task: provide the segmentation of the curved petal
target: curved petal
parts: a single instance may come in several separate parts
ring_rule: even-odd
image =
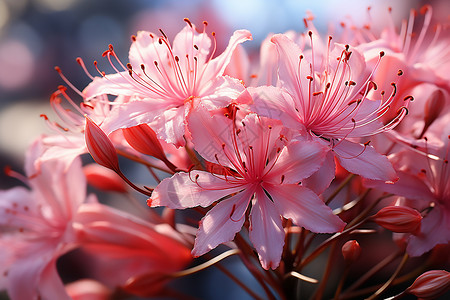
[[[310,176],[320,168],[325,158],[328,148],[315,141],[301,140],[303,141],[294,141],[284,148],[274,166],[266,176],[267,180],[275,184],[285,183],[290,184],[298,183],[302,180]]]
[[[311,231],[319,233],[332,233],[342,231],[345,226],[345,224],[340,218],[333,214],[332,210],[312,191],[304,187],[293,184],[273,185],[267,184],[263,184],[263,186],[271,196],[278,210],[282,216],[288,219],[292,219],[295,224],[303,227]]]
[[[342,166],[349,172],[360,175],[365,178],[377,180],[381,180],[391,182],[395,182],[398,178],[397,174],[386,156],[379,154],[372,146],[355,143],[346,140],[342,140],[332,149],[336,154],[336,156]]]
[[[319,170],[309,177],[302,181],[302,186],[310,189],[319,195],[325,191],[329,186],[335,177],[336,168],[333,154],[330,150],[327,154],[323,164],[319,169]]]
[[[226,200],[220,202],[207,213],[200,223],[199,229],[196,237],[194,247],[192,251],[192,255],[197,257],[200,256],[221,244],[232,240],[237,232],[240,231],[245,220],[245,212],[248,206],[250,200],[254,192],[254,189],[250,187]]]
[[[296,101],[300,101],[297,103],[303,107],[298,107],[301,112],[301,110],[306,103],[302,103],[304,99],[309,99],[308,95],[309,91],[308,85],[310,81],[305,78],[311,74],[310,65],[303,57],[300,62],[298,57],[302,56],[302,51],[298,45],[287,36],[283,34],[276,34],[270,39],[276,45],[279,59],[278,68],[278,75],[283,87],[287,89],[294,99]]]
[[[388,184],[382,181],[364,180],[364,185],[367,187],[376,188],[381,190],[385,192],[392,193],[409,199],[420,200],[425,205],[434,201],[435,197],[423,180],[416,176],[413,176],[407,173],[400,171],[398,171],[399,180],[393,184]]]
[[[438,206],[433,208],[426,217],[422,219],[421,227],[421,231],[419,235],[411,235],[408,242],[407,251],[409,255],[414,256],[419,256],[433,248],[438,244],[446,244],[450,242],[450,233],[448,229],[450,225],[450,218],[449,214],[445,212],[445,207]]]
[[[114,106],[111,111],[109,116],[101,126],[102,129],[107,135],[118,129],[131,127],[145,123],[150,123],[166,109],[168,108],[169,104],[160,99],[147,99],[145,100],[136,100]]]
[[[233,34],[230,39],[227,47],[222,54],[211,60],[205,67],[207,68],[204,79],[212,79],[223,74],[225,70],[231,59],[233,53],[238,44],[239,44],[252,39],[251,33],[247,30],[236,30]]]
[[[206,207],[218,200],[228,195],[235,193],[243,189],[242,185],[233,185],[228,182],[224,176],[215,175],[202,171],[193,171],[189,173],[177,173],[170,178],[164,179],[154,190],[151,197],[148,201],[148,205],[152,207],[165,206],[175,209],[181,209],[190,207],[201,206]]]
[[[278,267],[283,249],[285,235],[280,215],[277,208],[271,200],[267,196],[260,187],[256,192],[256,198],[253,202],[251,213],[251,223],[249,235],[251,241],[258,253],[261,264],[264,269],[275,269]]]
[[[252,97],[254,102],[250,106],[251,110],[263,116],[274,119],[280,120],[287,127],[293,129],[301,129],[303,126],[303,121],[298,113],[297,113],[294,101],[290,95],[285,91],[278,87],[264,86],[254,88],[247,88]]]
[[[205,84],[205,88],[200,91],[200,95],[201,101],[204,106],[207,110],[213,110],[218,108],[222,108],[227,106],[240,96],[240,94],[244,91],[244,87],[241,82],[237,79],[226,76],[220,76],[214,79],[213,79],[207,84]]]
[[[93,81],[82,91],[88,101],[89,100],[94,98],[105,94],[130,96],[138,94],[139,95],[146,94],[142,92],[138,92],[135,85],[131,82],[132,78],[130,77],[128,72],[119,72],[121,73],[109,74],[105,75],[105,77],[95,77]]]

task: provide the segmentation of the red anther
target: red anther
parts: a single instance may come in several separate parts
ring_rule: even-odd
[[[208,22],[207,21],[203,21],[203,24],[206,26],[208,26]]]
[[[308,34],[311,38],[313,34],[313,32],[311,30],[309,32],[308,30]]]
[[[81,67],[83,64],[83,62],[81,58],[79,56],[78,58],[77,56],[76,61]]]
[[[194,27],[193,26],[191,22],[188,18],[184,18],[183,21],[185,21],[190,27]]]
[[[132,65],[130,63],[126,63],[128,64],[126,65],[129,70],[131,71],[132,69]]]
[[[176,62],[179,62],[179,58],[180,57],[176,56],[174,58]]]
[[[380,51],[379,55],[380,57],[380,58],[384,56],[385,54],[385,52],[384,51]]]
[[[46,114],[40,114],[40,117],[44,118],[47,122],[49,119]]]
[[[193,44],[194,49],[199,50],[198,46],[194,44],[194,46]]]
[[[167,40],[169,38],[167,36],[162,29],[159,29],[159,30],[163,37]]]
[[[397,75],[400,76],[402,76],[404,74],[402,70],[401,69],[399,70],[398,71]]]
[[[388,11],[389,13],[392,12],[392,7],[388,7]]]
[[[64,85],[59,85],[57,88],[59,91],[64,92],[67,90],[67,87],[63,86]]]
[[[215,32],[214,32],[211,33],[214,38],[216,34]]]
[[[140,66],[143,72],[144,70],[145,72],[145,66],[146,65],[142,64]]]
[[[56,66],[54,67],[55,71],[58,71],[56,72],[61,73],[61,71],[60,67]]]
[[[131,35],[131,40],[132,42],[136,42],[136,36],[135,35]]]

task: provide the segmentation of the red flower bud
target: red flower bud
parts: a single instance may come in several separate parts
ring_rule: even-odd
[[[444,270],[431,270],[420,275],[409,288],[407,288],[405,292],[412,294],[421,299],[434,299],[442,295],[447,292],[450,288],[450,273]]]
[[[139,152],[148,155],[152,156],[164,162],[172,171],[176,171],[176,167],[168,160],[160,143],[157,137],[155,132],[146,124],[141,124],[139,125],[122,129],[124,137],[130,146]]]
[[[372,217],[375,222],[379,225],[391,231],[399,233],[411,233],[415,234],[421,231],[420,229],[422,217],[420,213],[416,210],[408,207],[396,206],[389,206],[385,207]]]
[[[361,248],[359,244],[356,240],[348,240],[342,247],[342,253],[345,260],[349,262],[353,262],[357,260],[359,257],[361,253]]]
[[[127,193],[127,185],[118,174],[114,172],[97,164],[93,163],[83,167],[83,170],[89,184],[96,188],[100,190],[107,191],[112,191],[122,193]]]
[[[125,138],[129,145],[139,152],[148,155],[152,156],[161,160],[164,160],[166,157],[164,153],[163,149],[157,137],[155,132],[146,124],[141,124],[139,125],[122,129]]]
[[[120,172],[117,154],[114,146],[107,136],[98,125],[93,122],[88,116],[85,116],[86,120],[85,137],[86,145],[91,155],[96,162],[101,165],[117,172]]]

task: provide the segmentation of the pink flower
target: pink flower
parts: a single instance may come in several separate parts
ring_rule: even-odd
[[[157,186],[148,202],[150,206],[166,206],[176,209],[198,206],[206,207],[218,200],[222,200],[210,210],[201,221],[192,252],[194,256],[199,256],[221,244],[232,240],[234,236],[243,226],[247,209],[251,202],[250,223],[250,239],[258,252],[261,264],[266,269],[278,267],[285,237],[281,216],[292,220],[298,225],[318,233],[328,233],[342,230],[345,224],[326,206],[318,196],[309,189],[297,184],[318,170],[325,156],[325,150],[315,141],[295,141],[284,147],[285,138],[281,133],[282,127],[279,121],[266,119],[253,114],[247,115],[240,121],[236,121],[236,116],[211,115],[203,109],[190,115],[189,125],[196,151],[208,161],[221,166],[222,172],[215,174],[203,171],[193,171],[189,173],[178,173],[170,178],[164,180]]]
[[[236,79],[226,76],[222,76],[237,45],[251,38],[251,34],[245,30],[239,30],[234,33],[229,42],[228,46],[222,54],[214,58],[215,52],[215,39],[212,52],[210,50],[212,42],[206,33],[206,22],[202,33],[198,33],[195,26],[186,18],[187,25],[177,34],[171,46],[167,36],[162,32],[161,36],[152,33],[141,31],[134,37],[129,56],[130,63],[125,66],[119,61],[112,47],[104,53],[117,73],[95,79],[84,91],[86,97],[91,98],[102,94],[125,95],[133,98],[129,103],[117,106],[113,110],[112,115],[105,123],[107,134],[119,128],[131,127],[143,123],[149,123],[161,138],[179,147],[184,145],[185,119],[191,107],[200,100],[207,109],[213,109],[226,106],[239,95],[243,88],[242,84]],[[112,63],[112,57],[117,60],[123,71],[119,71]]]
[[[440,87],[450,90],[448,70],[450,66],[450,37],[447,24],[434,24],[432,8],[430,5],[424,5],[420,10],[420,15],[415,9],[411,9],[410,14],[408,19],[402,20],[402,25],[399,31],[396,27],[390,11],[388,16],[386,16],[386,27],[382,30],[381,34],[376,33],[369,25],[357,30],[353,36],[357,37],[358,48],[365,54],[367,60],[374,59],[380,50],[384,50],[387,56],[385,61],[381,63],[379,71],[375,79],[382,78],[386,78],[386,71],[392,70],[393,66],[400,68],[404,71],[406,75],[401,85],[404,88],[410,88],[423,82],[432,83]],[[388,78],[387,83],[391,82]]]
[[[379,154],[367,143],[362,145],[354,139],[373,135],[390,129],[398,123],[406,113],[406,108],[399,110],[397,115],[388,124],[383,124],[379,119],[388,112],[397,88],[393,83],[392,92],[385,100],[372,100],[368,98],[374,85],[370,80],[370,75],[366,70],[364,58],[357,50],[338,44],[333,44],[329,41],[328,50],[321,56],[317,55],[311,50],[311,60],[307,61],[300,47],[285,35],[277,34],[272,37],[272,41],[277,47],[279,58],[279,87],[261,87],[248,89],[253,98],[254,102],[251,108],[256,112],[261,115],[281,120],[286,127],[296,130],[302,134],[306,133],[330,149],[343,167],[349,171],[367,178],[389,181],[395,181],[397,177],[394,170],[386,157]],[[323,187],[315,191],[321,192],[326,188],[334,177],[334,161],[329,153],[323,169],[309,180],[313,182],[323,182]]]
[[[78,242],[82,248],[93,260],[89,263],[92,276],[102,283],[113,289],[119,286],[123,287],[131,282],[137,283],[141,277],[151,274],[166,275],[181,270],[192,260],[189,244],[184,236],[166,223],[151,223],[130,214],[99,203],[89,203],[81,206],[79,211],[74,221],[74,226]],[[170,277],[168,277],[157,285],[148,285],[146,292],[151,290],[155,294],[162,289],[162,284],[167,282]],[[142,295],[142,290],[135,290],[130,286],[127,290],[135,294]],[[155,214],[151,219],[155,220],[159,217]],[[150,293],[144,295],[150,296]]]
[[[0,288],[5,288],[12,299],[37,299],[41,297],[45,299],[69,299],[65,291],[56,269],[56,260],[63,254],[73,249],[76,245],[72,227],[72,221],[79,207],[86,200],[86,183],[81,167],[81,162],[76,158],[68,168],[65,162],[54,160],[43,162],[39,164],[35,161],[43,151],[41,141],[37,140],[32,146],[27,154],[25,167],[27,176],[26,182],[29,186],[30,190],[23,187],[17,187],[4,191],[0,191],[0,223],[3,232],[0,241],[2,250],[0,256]]]
[[[450,233],[448,229],[450,225],[450,169],[448,165],[450,144],[450,129],[449,124],[450,113],[436,120],[436,128],[439,128],[440,134],[439,138],[428,142],[428,138],[418,141],[409,148],[391,155],[390,159],[398,170],[399,180],[394,184],[388,185],[375,181],[366,181],[365,185],[369,187],[375,187],[387,192],[403,197],[400,203],[418,210],[424,215],[419,233],[406,235],[408,245],[406,250],[412,256],[419,256],[440,244],[448,244],[450,240]]]

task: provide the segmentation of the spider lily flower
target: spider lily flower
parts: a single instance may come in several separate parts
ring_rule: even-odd
[[[78,242],[85,253],[92,258],[90,275],[113,290],[118,287],[126,287],[127,291],[137,295],[147,296],[156,294],[163,288],[163,284],[170,280],[170,276],[157,284],[147,284],[144,288],[145,278],[154,274],[163,276],[179,271],[191,263],[190,244],[183,235],[168,224],[162,222],[158,222],[156,216],[153,222],[141,219],[133,215],[99,203],[86,203],[81,206],[74,222],[74,229]],[[114,272],[115,276],[111,276]]]
[[[345,225],[322,201],[313,191],[297,184],[318,170],[325,157],[325,151],[318,142],[305,140],[293,142],[286,146],[281,123],[251,114],[237,121],[235,112],[227,116],[217,114],[212,116],[203,108],[190,115],[189,124],[195,150],[208,161],[222,167],[222,172],[214,173],[194,170],[188,173],[178,173],[164,180],[157,186],[148,202],[150,207],[165,206],[176,209],[200,206],[207,207],[221,199],[202,219],[200,225],[192,252],[194,256],[200,256],[219,245],[232,240],[236,233],[240,231],[246,218],[246,211],[251,205],[250,220],[250,239],[257,251],[263,268],[268,269],[275,269],[279,264],[283,247],[285,234],[282,225],[282,217],[292,219],[294,223],[314,232],[327,233],[341,231]]]
[[[248,88],[253,100],[251,109],[261,115],[281,120],[286,127],[296,130],[300,133],[305,134],[327,146],[339,161],[342,166],[349,171],[367,178],[393,182],[398,178],[387,158],[377,153],[374,148],[367,143],[363,145],[353,140],[369,136],[392,129],[406,115],[409,98],[405,99],[405,106],[399,109],[395,117],[386,124],[381,122],[381,117],[390,111],[390,106],[396,94],[396,85],[392,82],[392,92],[388,95],[382,92],[384,99],[376,100],[369,99],[372,91],[377,85],[370,80],[371,74],[367,72],[364,58],[356,49],[352,49],[347,45],[332,44],[330,39],[324,57],[315,55],[312,48],[310,62],[306,59],[300,47],[285,35],[277,34],[272,37],[272,41],[277,47],[279,58],[279,87],[267,87]],[[334,162],[331,152],[322,170],[311,180],[324,182],[323,188],[316,192],[322,192],[334,177]],[[380,59],[384,55],[380,52]]]
[[[79,159],[75,159],[71,165],[67,167],[66,162],[57,160],[35,163],[37,159],[43,151],[42,144],[39,139],[32,145],[27,154],[25,167],[27,176],[26,183],[31,188],[17,187],[4,191],[0,191],[0,224],[2,231],[0,242],[2,250],[0,256],[0,289],[6,289],[11,299],[70,299],[65,290],[56,268],[56,262],[59,257],[77,246],[73,230],[72,223],[80,205],[86,201],[86,183]]]
[[[102,78],[95,78],[84,91],[85,96],[89,99],[102,94],[123,95],[133,97],[130,102],[114,108],[113,116],[106,121],[107,133],[120,128],[132,127],[144,123],[150,123],[160,138],[179,147],[185,145],[184,135],[187,114],[199,101],[210,110],[225,107],[243,91],[244,87],[238,80],[227,76],[222,76],[237,45],[251,38],[251,34],[245,30],[239,30],[234,32],[225,51],[216,57],[215,33],[213,36],[214,45],[206,32],[206,21],[202,32],[198,33],[196,27],[186,18],[187,25],[175,36],[172,46],[166,35],[161,31],[161,36],[148,32],[142,31],[132,38],[133,42],[129,54],[129,63],[125,65],[119,60],[112,47],[104,53],[117,73],[105,75],[102,72]],[[116,67],[114,61],[121,67]],[[213,49],[210,54],[211,45]]]
[[[47,125],[54,134],[43,137],[43,142],[46,147],[45,153],[38,159],[41,161],[56,159],[60,159],[65,160],[69,166],[71,162],[75,157],[88,152],[87,151],[84,135],[86,123],[85,118],[85,114],[97,124],[102,124],[105,119],[109,115],[112,102],[107,99],[106,95],[101,95],[87,102],[83,101],[78,105],[67,92],[67,88],[63,86],[59,86],[57,91],[53,93],[50,99],[50,104],[59,121],[50,120],[45,114],[40,115],[45,119]],[[118,97],[114,102],[117,104],[127,100],[123,97]],[[71,109],[67,109],[67,105],[62,104],[63,100],[70,105]],[[76,91],[75,87],[63,77],[72,88]],[[58,69],[62,77],[63,76],[60,70]]]
[[[381,34],[374,32],[369,24],[359,29],[353,27],[355,31],[353,35],[357,38],[358,47],[365,54],[367,61],[376,58],[376,53],[382,49],[386,50],[387,59],[380,67],[380,76],[383,77],[387,74],[382,70],[389,70],[394,65],[400,66],[408,75],[403,78],[408,82],[402,82],[403,88],[410,88],[420,83],[425,82],[435,84],[450,91],[448,70],[450,65],[450,37],[447,25],[433,22],[433,11],[431,5],[424,5],[419,11],[411,9],[408,19],[402,20],[401,29],[397,30],[390,9],[389,14],[386,18],[386,27],[382,30]]]

